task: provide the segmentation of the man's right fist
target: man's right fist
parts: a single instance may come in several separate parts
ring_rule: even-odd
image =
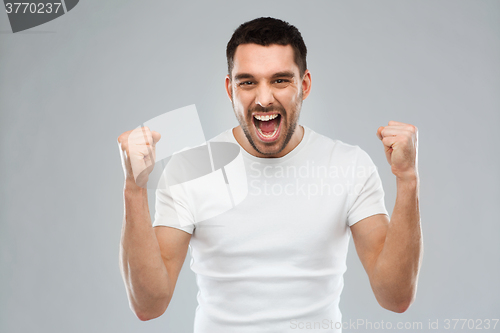
[[[156,154],[155,151],[155,145],[160,140],[161,136],[158,132],[152,131],[147,127],[143,127],[122,133],[118,138],[118,144],[120,149],[121,159],[126,181],[127,183],[131,182],[143,188],[147,188],[148,178],[154,167]]]

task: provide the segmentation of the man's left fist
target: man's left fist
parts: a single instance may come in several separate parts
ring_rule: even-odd
[[[378,128],[377,133],[378,138],[382,141],[384,148],[387,160],[391,166],[392,173],[400,180],[413,180],[418,179],[418,145],[417,141],[418,137],[418,132],[416,127],[410,124],[393,121],[389,121],[388,126],[382,126]]]

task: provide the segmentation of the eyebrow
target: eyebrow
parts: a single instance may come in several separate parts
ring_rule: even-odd
[[[234,79],[238,81],[242,80],[243,79],[253,79],[254,77],[253,75],[246,73],[242,73],[235,75]]]
[[[294,78],[295,76],[295,74],[293,72],[289,71],[284,71],[282,72],[278,72],[272,75],[272,78],[284,77],[289,78]],[[248,73],[240,73],[236,75],[235,75],[234,79],[237,81],[239,81],[245,79],[254,79],[254,76]]]
[[[295,76],[295,74],[293,72],[289,71],[282,71],[284,72],[279,72],[274,74],[272,77],[272,78],[283,77],[290,78],[294,78]]]

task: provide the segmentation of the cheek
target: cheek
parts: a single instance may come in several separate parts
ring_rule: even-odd
[[[239,118],[244,117],[246,112],[244,111],[246,110],[244,105],[239,95],[236,93],[237,94],[233,94],[233,97],[232,102],[234,111],[237,115]]]
[[[275,93],[275,97],[284,107],[288,106],[294,106],[298,103],[297,102],[301,100],[300,92],[296,89],[284,89]]]
[[[233,103],[235,107],[239,111],[244,112],[248,107],[251,104],[252,98],[249,94],[242,91],[238,91],[239,90],[233,90]]]

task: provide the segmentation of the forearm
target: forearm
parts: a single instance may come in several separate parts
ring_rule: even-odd
[[[120,252],[120,266],[131,308],[141,320],[151,319],[162,314],[166,308],[171,297],[168,286],[168,274],[162,259],[160,249],[151,222],[148,204],[147,190],[140,188],[136,186],[125,186],[124,192],[125,214],[122,228]]]
[[[419,184],[418,177],[412,180],[397,180],[397,198],[387,232],[383,248],[377,259],[373,273],[372,285],[377,299],[382,306],[397,312],[404,312],[413,301],[416,293],[418,275],[423,253],[422,237],[419,208]]]

